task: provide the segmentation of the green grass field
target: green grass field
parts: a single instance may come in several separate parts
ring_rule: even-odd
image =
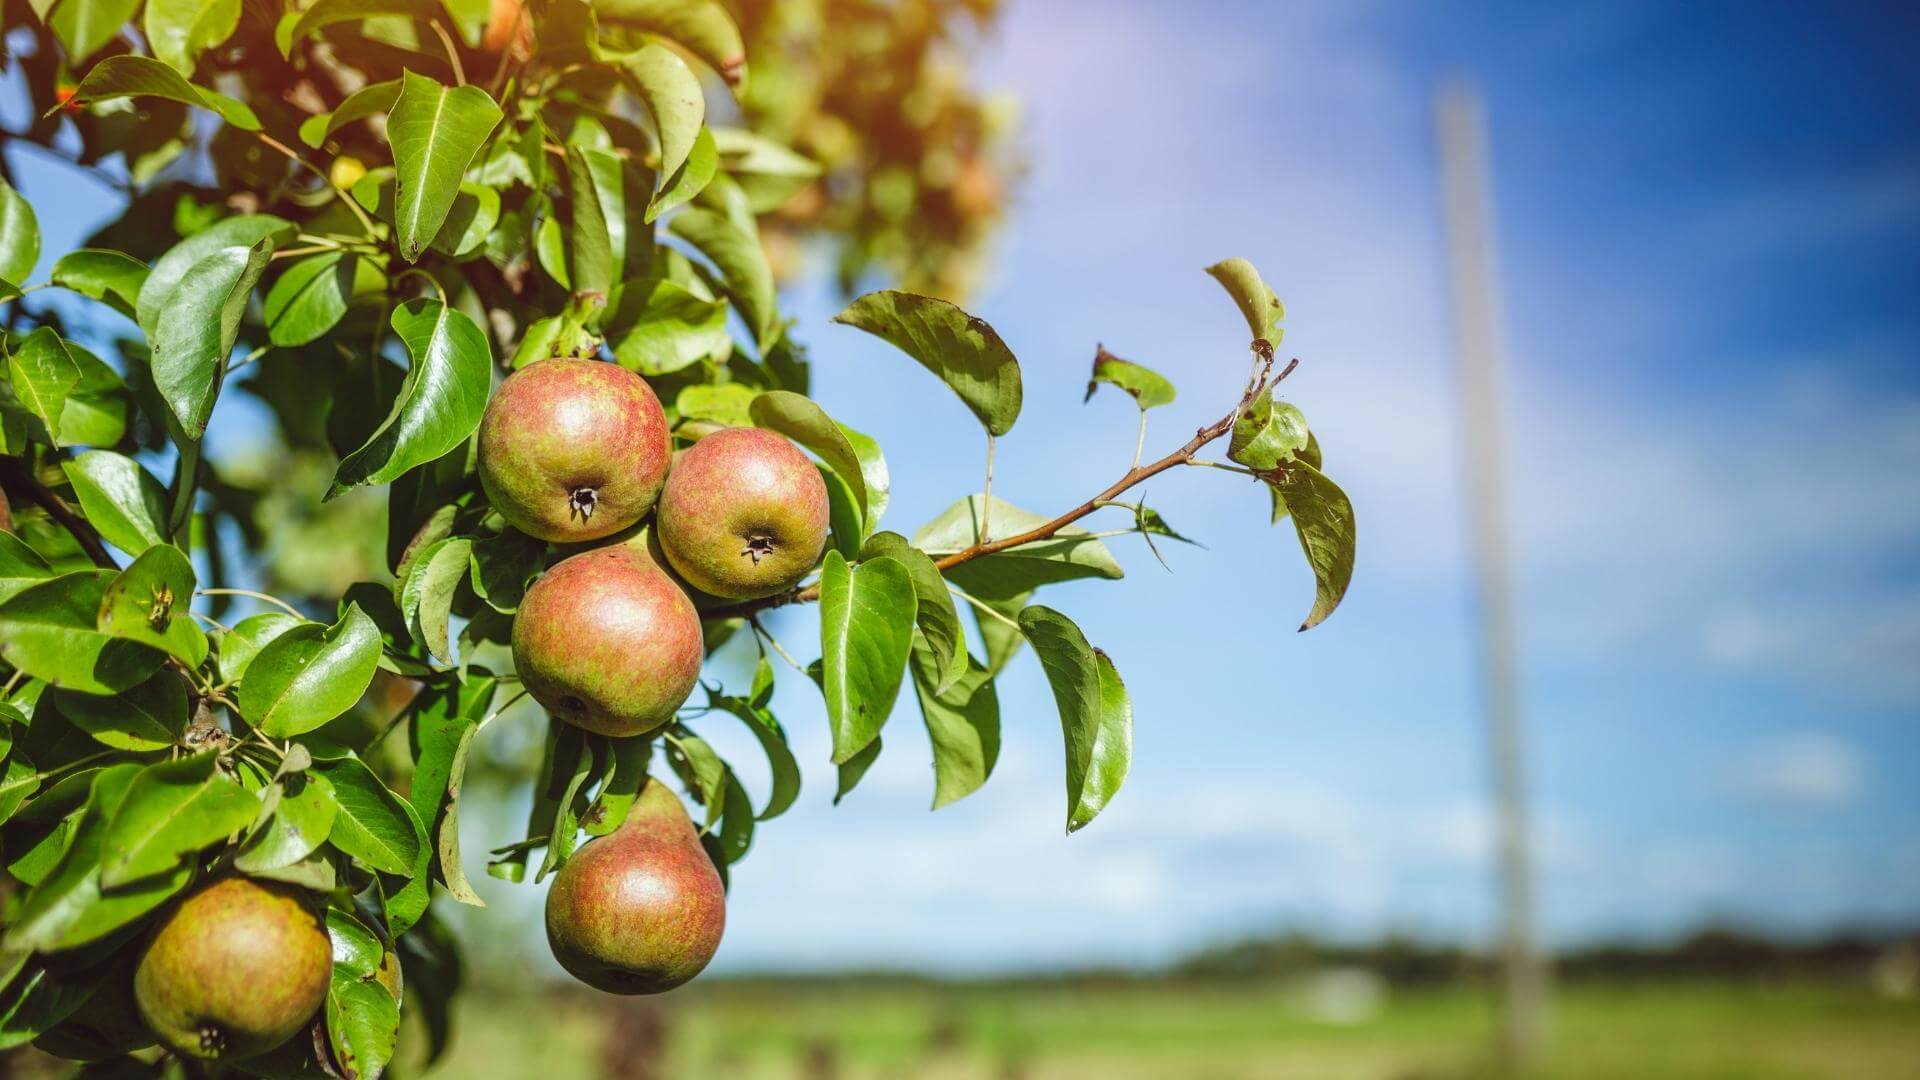
[[[558,991],[540,1001],[475,992],[460,1015],[455,1050],[434,1075],[572,1080],[606,1076],[674,1078],[739,1077],[749,1080],[904,1078],[931,1080],[1100,1078],[1444,1078],[1486,1075],[1493,1019],[1487,994],[1467,987],[1389,993],[1370,1008],[1343,1005],[1332,1020],[1327,1002],[1295,986],[1143,984],[988,987],[861,983],[717,984],[700,985],[657,1002],[629,1001]],[[1771,1077],[1920,1078],[1920,1001],[1887,999],[1864,988],[1833,984],[1700,982],[1588,983],[1558,987],[1543,1077]]]

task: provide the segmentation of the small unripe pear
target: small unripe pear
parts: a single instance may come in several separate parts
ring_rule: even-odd
[[[491,506],[519,531],[550,542],[577,543],[605,537],[632,525],[653,508],[668,468],[670,445],[664,413],[652,389],[638,374],[614,364],[591,360],[553,358],[532,363],[505,380],[488,403],[479,429],[478,473]]]
[[[567,861],[553,880],[546,902],[546,929],[555,957],[568,972],[596,989],[619,994],[651,994],[673,989],[700,974],[718,949],[725,923],[725,888],[680,800],[661,781],[649,779],[618,830],[588,842]]]
[[[332,970],[332,948],[323,921],[305,893],[291,886],[234,876],[215,881],[184,901],[168,915],[147,946],[134,975],[134,994],[141,1017],[163,1044],[184,1057],[231,1061],[273,1049],[306,1026],[324,1002]]]
[[[572,555],[544,572],[525,593],[515,616],[511,638],[515,666],[525,689],[553,716],[588,731],[615,737],[643,734],[669,721],[696,685],[705,651],[699,616],[685,592],[640,548],[623,543]]]
[[[793,586],[816,565],[824,550],[829,527],[828,493],[817,466],[785,437],[760,428],[728,428],[709,434],[676,457],[661,496],[656,526],[659,544],[671,566],[695,588],[718,597],[742,601],[772,595]]]

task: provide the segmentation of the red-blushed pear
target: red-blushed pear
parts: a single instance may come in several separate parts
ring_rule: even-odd
[[[546,571],[526,592],[515,615],[511,638],[514,663],[525,689],[555,717],[585,730],[617,738],[645,733],[669,721],[696,685],[704,653],[702,627],[692,601],[644,550],[634,544],[616,544],[570,556]]]
[[[185,1058],[232,1061],[262,1053],[286,1041],[309,1023],[325,1001],[333,965],[330,939],[316,907],[304,892],[290,886],[235,876],[216,880],[181,903],[167,916],[146,947],[134,976],[134,994],[141,1017],[162,1043]]]
[[[606,537],[638,522],[654,506],[669,464],[670,444],[664,413],[654,392],[640,376],[615,364],[592,360],[556,358],[538,361],[509,376],[495,392],[486,409],[479,429],[478,472],[489,502],[513,527],[536,538],[559,543],[577,543]]]
[[[743,600],[769,596],[791,587],[815,567],[825,548],[830,523],[826,485],[814,463],[781,434],[754,428],[728,428],[709,434],[676,457],[661,495],[656,528],[659,544],[670,565],[695,588],[723,599]]]
[[[545,915],[547,934],[555,957],[570,974],[599,990],[620,994],[647,994],[668,991],[694,978],[706,967],[719,946],[725,924],[725,888],[678,797],[659,781],[649,778],[619,829],[588,842],[563,865],[550,886]]]

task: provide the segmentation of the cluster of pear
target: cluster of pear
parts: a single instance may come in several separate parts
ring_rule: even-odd
[[[559,546],[615,539],[562,558],[529,586],[515,615],[511,648],[522,685],[554,718],[611,738],[642,735],[668,723],[696,686],[704,654],[704,638],[695,598],[737,601],[769,596],[792,587],[816,565],[824,551],[829,523],[828,493],[817,467],[786,438],[758,428],[721,428],[675,454],[662,406],[645,380],[623,367],[596,360],[553,358],[529,365],[502,382],[484,414],[479,433],[479,476],[491,505],[511,527]],[[648,781],[619,830],[586,843],[558,872],[547,899],[546,925],[553,954],[570,973],[598,989],[625,994],[664,992],[696,976],[715,954],[724,924],[724,886],[678,798],[662,784]],[[652,527],[643,543],[632,532],[652,515]]]

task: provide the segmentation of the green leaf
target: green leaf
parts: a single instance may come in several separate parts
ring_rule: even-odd
[[[676,52],[659,43],[649,43],[621,59],[621,71],[653,119],[661,155],[660,174],[671,177],[684,166],[705,120],[705,101],[699,79]]]
[[[215,769],[216,752],[208,751],[185,758],[149,765],[135,777],[112,817],[104,838],[100,872],[101,887],[110,890],[151,876],[173,872],[187,856],[242,829],[255,819],[260,802],[233,780]]]
[[[40,774],[34,763],[23,750],[15,749],[5,760],[4,769],[0,771],[0,825],[10,820],[25,799],[40,785]]]
[[[44,434],[34,433],[52,445],[113,445],[124,436],[129,395],[124,384],[115,372],[86,349],[62,339],[51,328],[41,327],[25,338],[19,349],[7,359],[14,396],[38,419]]]
[[[719,271],[728,296],[753,334],[756,346],[763,350],[771,346],[779,332],[773,275],[757,237],[745,231],[725,214],[702,208],[692,208],[675,215],[668,228],[709,259]]]
[[[416,767],[410,789],[410,802],[433,838],[443,880],[450,895],[459,903],[484,906],[464,874],[459,838],[458,809],[470,745],[496,696],[498,681],[489,673],[474,669],[464,683],[423,691],[410,715],[410,730]]]
[[[158,97],[213,111],[229,124],[246,131],[260,131],[262,125],[253,110],[240,101],[226,95],[194,85],[166,63],[147,57],[129,54],[108,57],[93,67],[81,81],[67,104],[75,106],[128,97]],[[77,1],[65,0],[64,7]]]
[[[54,576],[54,571],[44,558],[10,532],[0,531],[0,603],[10,598],[31,585]]]
[[[714,0],[594,0],[593,8],[602,22],[622,23],[672,39],[716,72],[739,93],[746,88],[747,60],[740,32],[722,5]]]
[[[832,804],[837,805],[852,792],[877,759],[882,749],[882,740],[877,736],[867,746],[848,760],[838,765],[836,773],[836,790]]]
[[[127,316],[134,317],[137,298],[149,272],[147,264],[121,251],[88,248],[72,251],[56,261],[49,277],[53,284],[106,303]]]
[[[901,562],[883,556],[850,568],[837,551],[828,551],[822,568],[820,609],[823,662],[823,684],[832,735],[834,764],[843,764],[874,740],[890,714],[904,677],[918,601],[910,573]]]
[[[455,658],[449,644],[448,625],[455,592],[469,576],[472,542],[466,537],[452,537],[437,542],[421,552],[401,590],[399,605],[411,633],[435,657],[450,664]]]
[[[894,558],[908,570],[917,597],[916,623],[934,663],[934,685],[937,690],[947,688],[966,671],[964,634],[950,592],[940,572],[926,553],[911,546],[904,536],[892,532],[880,532],[868,539],[858,554],[861,561],[882,557]]]
[[[1065,526],[1051,538],[1035,541],[973,560],[951,569],[946,575],[969,592],[986,600],[1004,599],[1042,585],[1084,578],[1120,579],[1124,572],[1102,541],[1075,526]],[[973,495],[954,504],[915,534],[912,544],[937,560],[973,546],[981,533],[983,496]],[[987,522],[994,538],[1014,537],[1046,523],[1047,519],[994,498]]]
[[[411,875],[423,851],[407,806],[358,759],[348,757],[316,761],[312,769],[332,784],[338,809],[328,841],[341,851],[379,872]]]
[[[11,1050],[56,1029],[98,991],[102,976],[99,969],[76,969],[73,965],[38,957],[30,959],[22,954],[17,957],[18,965],[9,965],[4,986],[0,991],[0,1050]],[[64,1043],[50,1047],[39,1047],[49,1051],[66,1048]],[[16,960],[14,956],[6,955],[6,960]]]
[[[192,74],[199,53],[224,42],[235,32],[241,12],[241,0],[146,0],[144,19],[145,36],[155,56],[184,74]]]
[[[379,982],[353,975],[336,966],[326,1000],[326,1030],[334,1058],[350,1077],[378,1078],[392,1058],[400,1019],[399,1004],[392,994]]]
[[[548,809],[552,813],[542,821],[549,825],[545,856],[535,878],[536,883],[561,868],[572,853],[577,842],[581,816],[586,808],[579,805],[583,792],[590,787],[600,753],[598,736],[590,742],[585,732],[567,725],[560,725],[566,729],[558,733],[553,759],[554,767],[548,774],[542,795],[536,797],[535,809]]]
[[[401,79],[392,79],[369,84],[351,93],[332,111],[309,117],[299,127],[300,139],[311,148],[318,148],[334,133],[346,125],[389,112],[400,95]]]
[[[1305,419],[1297,407],[1283,401],[1274,402],[1270,389],[1263,391],[1235,423],[1230,439],[1228,454],[1230,460],[1256,470],[1270,470],[1305,450],[1308,444],[1309,434]]]
[[[62,464],[84,513],[105,540],[124,551],[138,555],[154,545],[167,543],[167,501],[164,487],[132,458],[107,450],[92,450]]]
[[[766,213],[778,208],[804,187],[818,178],[822,170],[818,164],[788,148],[743,128],[713,128],[712,136],[728,176],[738,183],[755,213]]]
[[[115,694],[145,680],[164,661],[162,652],[100,633],[96,621],[114,572],[107,570],[86,570],[60,576],[24,589],[0,605],[0,658],[28,675],[51,684],[95,694]]]
[[[161,313],[174,305],[174,294],[190,270],[201,261],[227,248],[250,248],[263,240],[272,239],[277,244],[295,235],[295,225],[274,215],[242,215],[221,220],[177,243],[155,262],[142,283],[135,300],[136,321],[152,335]]]
[[[270,237],[247,247],[222,247],[191,266],[168,296],[166,307],[158,312],[151,329],[153,381],[187,437],[197,439],[204,433],[253,287],[263,274],[272,254],[273,242]]]
[[[739,382],[716,385],[697,383],[681,389],[675,400],[675,409],[682,420],[704,420],[728,426],[747,427],[753,424],[750,409],[759,393]]]
[[[42,8],[43,16],[65,49],[67,64],[80,64],[117,37],[123,24],[131,20],[139,5],[139,0],[61,0],[48,17]]]
[[[589,810],[582,818],[582,826],[590,836],[610,835],[623,824],[642,787],[648,780],[647,765],[651,757],[652,743],[648,737],[610,739],[609,744],[613,760],[612,772],[597,794]]]
[[[799,767],[788,744],[784,730],[768,709],[772,688],[772,671],[770,663],[763,654],[756,668],[754,693],[745,699],[709,691],[710,706],[733,714],[744,722],[760,744],[769,762],[772,786],[766,805],[757,815],[759,820],[770,820],[789,809],[800,793],[802,779]]]
[[[336,907],[329,907],[326,913],[326,925],[332,948],[334,974],[357,980],[371,979],[379,969],[387,951],[378,936],[353,915]]]
[[[603,322],[617,362],[644,375],[661,375],[683,370],[727,346],[729,340],[726,326],[727,306],[723,301],[703,299],[678,284],[664,278],[653,277],[631,280],[619,288],[617,301]]]
[[[862,462],[844,431],[811,399],[792,391],[775,390],[765,392],[756,397],[749,408],[749,415],[756,426],[782,434],[819,455],[850,488],[863,516],[868,510],[868,495]]]
[[[284,57],[290,54],[293,46],[325,27],[344,22],[360,22],[372,18],[389,15],[415,16],[433,14],[438,5],[430,5],[422,0],[316,0],[295,19],[284,22],[276,27],[275,40]]]
[[[836,421],[838,427],[857,458],[864,483],[867,501],[863,533],[870,535],[876,530],[889,503],[890,476],[887,464],[877,441],[865,434]]]
[[[196,581],[191,564],[185,554],[171,545],[159,544],[148,549],[113,580],[106,589],[97,618],[97,629],[103,634],[159,648],[192,670],[198,667],[209,652],[205,634],[188,612]]]
[[[1356,536],[1353,506],[1343,490],[1313,467],[1299,460],[1261,474],[1291,514],[1302,549],[1316,579],[1316,599],[1299,629],[1304,632],[1325,620],[1339,605],[1349,585],[1353,570]]]
[[[702,194],[718,174],[718,156],[715,139],[710,128],[702,127],[691,148],[687,161],[677,174],[671,174],[649,203],[644,216],[645,223],[650,224],[663,214],[681,206]]]
[[[448,89],[432,79],[407,70],[400,93],[388,115],[388,131],[398,179],[395,221],[401,256],[415,262],[445,222],[464,173],[504,114],[484,90],[471,85]]]
[[[1000,745],[1000,710],[993,676],[981,662],[962,652],[962,674],[944,689],[937,686],[943,670],[937,658],[924,645],[925,637],[914,649],[910,667],[923,718],[931,740],[936,787],[932,808],[938,809],[968,795],[984,784],[996,763]]]
[[[1110,801],[1125,780],[1131,757],[1132,708],[1127,692],[1106,655],[1090,647],[1078,627],[1057,611],[1037,605],[1022,610],[1018,623],[1039,658],[1059,708],[1065,739],[1068,806],[1067,831],[1071,833],[1087,825]]]
[[[52,703],[64,717],[104,746],[138,753],[165,749],[176,745],[188,722],[187,688],[179,676],[167,671],[162,671],[115,697],[103,697],[62,689],[51,690]]]
[[[25,284],[37,263],[40,249],[40,233],[36,216],[29,203],[4,178],[0,178],[0,280],[15,284]]]
[[[509,615],[516,611],[526,589],[541,571],[546,556],[546,543],[508,527],[495,536],[473,541],[470,582],[476,595],[496,611]]]
[[[297,260],[275,282],[264,299],[264,314],[270,341],[274,346],[288,348],[307,344],[333,329],[345,315],[353,294],[359,255],[337,250],[314,254]]]
[[[391,413],[360,449],[348,455],[338,467],[328,499],[362,483],[386,483],[417,466],[436,460],[466,441],[478,426],[490,394],[492,361],[486,336],[469,316],[432,299],[415,298],[394,309],[390,323],[412,359]]]
[[[26,896],[6,934],[6,945],[50,952],[77,947],[99,939],[145,915],[183,888],[192,877],[193,865],[183,862],[171,871],[104,893],[99,876],[109,825],[141,767],[122,763],[93,773],[87,802],[57,863]]]
[[[501,209],[500,193],[477,183],[463,181],[457,189],[445,218],[428,246],[433,250],[462,259],[480,249],[498,222]],[[351,196],[364,208],[389,225],[395,221],[398,184],[394,168],[384,166],[369,171],[353,185]]]
[[[892,290],[864,294],[833,319],[887,340],[946,382],[992,435],[1004,435],[1011,429],[1022,407],[1022,383],[1018,362],[990,324],[943,300]]]
[[[1163,376],[1145,367],[1117,357],[1101,346],[1097,348],[1091,375],[1083,401],[1090,400],[1099,384],[1108,383],[1131,395],[1142,411],[1173,403],[1176,398],[1176,391],[1172,383]]]
[[[352,708],[370,684],[381,653],[380,634],[374,622],[355,604],[331,627],[310,622],[286,631],[262,649],[247,668],[247,677],[239,689],[239,706],[244,720],[265,734],[277,738],[287,738],[313,730]]]
[[[247,839],[235,855],[234,867],[244,873],[265,874],[291,867],[312,855],[330,836],[339,808],[331,781],[310,770],[283,775],[275,782],[278,792],[265,825]]]
[[[602,205],[600,188],[596,183],[590,153],[602,159],[612,158],[616,170],[620,160],[610,153],[570,144],[566,150],[568,188],[571,212],[567,246],[568,286],[578,295],[609,296],[616,279],[613,231],[618,226],[623,236],[625,219],[620,205]]]
[[[219,663],[222,676],[229,683],[238,683],[253,660],[265,646],[286,632],[302,625],[309,625],[308,621],[286,612],[272,611],[251,616],[241,621],[220,638]]]
[[[1255,340],[1267,342],[1268,351],[1280,342],[1283,331],[1278,325],[1284,317],[1284,307],[1250,262],[1240,258],[1232,258],[1205,268],[1206,272],[1215,278],[1226,290],[1239,308]]]

